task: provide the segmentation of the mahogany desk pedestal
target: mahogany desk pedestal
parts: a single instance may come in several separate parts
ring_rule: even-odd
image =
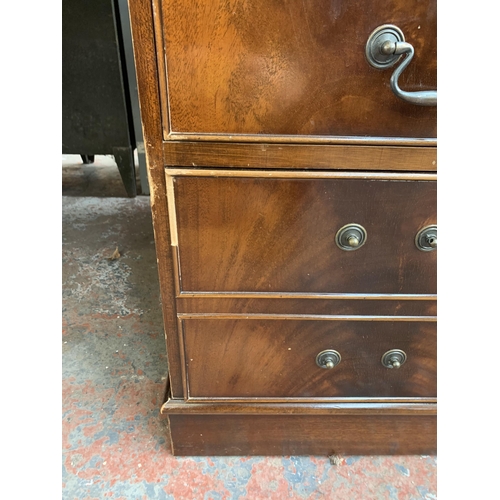
[[[133,0],[130,9],[167,344],[169,383],[161,411],[168,419],[174,455],[425,454],[436,453],[436,21],[435,0],[305,1]]]

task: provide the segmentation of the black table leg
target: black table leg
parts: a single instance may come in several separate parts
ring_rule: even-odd
[[[113,149],[114,157],[118,167],[124,186],[129,197],[135,197],[137,193],[135,170],[133,150],[131,147],[117,147]]]
[[[94,162],[95,156],[96,155],[80,155],[84,164],[90,164]]]

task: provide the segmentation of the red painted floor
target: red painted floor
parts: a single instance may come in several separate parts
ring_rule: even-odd
[[[85,167],[74,164],[69,169],[72,196],[63,196],[63,482],[62,490],[64,499],[275,499],[436,499],[436,473],[437,461],[435,456],[344,456],[336,466],[326,457],[198,457],[176,458],[171,455],[164,421],[159,414],[165,384],[167,369],[149,202],[147,196],[130,199],[106,196],[106,186],[114,186],[113,195],[121,196],[117,171],[94,168],[90,183],[79,185],[77,179],[86,177],[77,169]],[[99,198],[87,195],[101,182],[104,187],[98,187]],[[120,258],[111,259],[117,247]]]

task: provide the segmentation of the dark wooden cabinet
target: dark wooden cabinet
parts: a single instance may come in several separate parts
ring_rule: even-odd
[[[125,55],[118,3],[113,0],[63,0],[62,8],[62,154],[81,154],[85,162],[97,155],[112,154],[117,164],[127,195],[133,198],[137,193],[134,160],[134,150],[141,136],[135,134],[131,106],[134,99],[135,89],[131,89],[126,74]],[[127,15],[126,8],[120,15]]]
[[[397,95],[390,81],[396,68],[415,55],[399,78],[400,88],[411,93],[436,89],[436,5],[434,0],[381,2],[271,1],[244,2],[169,0],[136,0],[130,6],[166,334],[169,381],[161,413],[167,416],[174,455],[363,453],[378,454],[434,453],[436,449],[436,246],[436,106],[417,105]],[[402,54],[392,67],[377,69],[368,64],[366,42],[378,26],[395,24],[405,36],[394,45]]]

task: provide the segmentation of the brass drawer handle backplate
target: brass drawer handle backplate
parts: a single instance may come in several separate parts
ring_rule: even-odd
[[[368,39],[365,50],[366,58],[371,66],[378,69],[385,69],[393,66],[399,60],[402,55],[406,54],[405,58],[395,70],[390,79],[390,85],[393,92],[396,96],[406,101],[416,105],[427,106],[437,106],[437,90],[408,92],[401,89],[398,82],[400,76],[404,70],[410,63],[414,55],[414,47],[409,43],[405,42],[404,33],[396,26],[388,24],[380,26],[373,31]]]
[[[367,234],[365,228],[358,224],[348,224],[339,229],[336,235],[336,242],[337,246],[343,250],[350,251],[356,250],[362,247],[365,243],[367,238]]]
[[[437,249],[437,225],[430,225],[421,229],[417,234],[415,238],[415,245],[419,250],[428,252],[433,251]]]
[[[331,369],[338,365],[341,360],[341,356],[339,352],[334,350],[326,350],[319,353],[316,357],[316,363],[320,368],[327,369]]]
[[[387,368],[392,369],[397,369],[401,367],[405,362],[407,358],[406,354],[404,351],[397,349],[393,349],[388,351],[382,356],[381,361],[382,365]]]

